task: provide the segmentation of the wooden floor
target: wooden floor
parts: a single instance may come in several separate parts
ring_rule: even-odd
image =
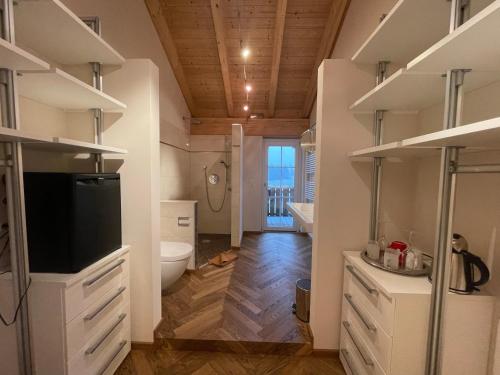
[[[248,342],[311,343],[306,325],[295,317],[292,312],[292,305],[295,299],[295,283],[297,279],[310,277],[311,257],[311,241],[307,235],[292,233],[265,233],[245,235],[240,250],[236,250],[240,258],[224,268],[207,266],[195,272],[187,273],[163,296],[162,303],[164,321],[157,331],[159,339],[186,339]]]
[[[345,375],[339,360],[335,357],[297,356],[269,355],[262,354],[258,355],[183,351],[172,351],[165,349],[153,351],[134,350],[129,354],[116,373],[118,375],[182,375],[186,374],[203,375],[243,375],[250,374],[255,375],[268,374],[333,375]]]

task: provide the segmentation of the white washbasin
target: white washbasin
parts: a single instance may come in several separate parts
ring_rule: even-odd
[[[308,233],[313,233],[313,221],[314,203],[287,203],[288,208],[290,212],[298,222],[301,227]]]

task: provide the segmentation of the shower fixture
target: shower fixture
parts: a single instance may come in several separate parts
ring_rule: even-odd
[[[220,176],[214,173],[208,175],[207,170],[208,168],[206,164],[203,167],[205,179],[205,188],[206,196],[209,207],[212,212],[217,213],[222,211],[226,199],[227,191],[231,189],[228,188],[228,183],[229,175],[228,170],[231,166],[225,161],[220,159],[219,163],[223,165],[225,172],[224,189],[224,193],[222,201],[220,207],[215,208],[211,201],[208,188],[208,184],[215,185],[219,184]]]

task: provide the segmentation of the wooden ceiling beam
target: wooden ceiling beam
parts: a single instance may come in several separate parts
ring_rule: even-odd
[[[231,124],[238,123],[243,124],[244,134],[248,136],[283,137],[298,138],[303,132],[309,128],[309,119],[286,119],[276,118],[258,119],[236,118],[198,118],[196,122],[191,125],[191,135],[231,135]]]
[[[184,73],[183,69],[177,50],[176,46],[165,18],[162,12],[162,7],[159,0],[145,0],[146,5],[162,45],[180,88],[189,109],[192,115],[196,116],[197,111],[194,100],[191,93],[188,82]]]
[[[228,116],[233,116],[234,108],[231,85],[227,52],[226,42],[224,30],[224,20],[221,0],[211,0],[211,10],[213,22],[215,30],[217,45],[223,81]]]
[[[270,117],[274,117],[275,111],[277,90],[278,86],[279,71],[282,49],[286,15],[287,4],[287,0],[277,0],[277,4],[275,21],[272,64],[271,73],[270,87],[268,111]]]
[[[322,38],[313,70],[303,110],[303,117],[309,117],[316,98],[317,88],[317,79],[318,69],[322,61],[330,57],[332,53],[341,30],[342,24],[350,4],[350,0],[333,0],[329,15]]]

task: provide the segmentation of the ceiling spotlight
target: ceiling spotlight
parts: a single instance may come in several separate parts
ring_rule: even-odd
[[[244,112],[245,111],[248,111],[249,109],[249,107],[246,103],[243,107]]]
[[[247,92],[251,92],[252,88],[253,87],[249,84],[248,83],[245,87],[245,89]]]
[[[250,54],[250,50],[248,48],[244,48],[242,51],[242,53],[241,53],[243,58],[245,59],[248,58]]]

